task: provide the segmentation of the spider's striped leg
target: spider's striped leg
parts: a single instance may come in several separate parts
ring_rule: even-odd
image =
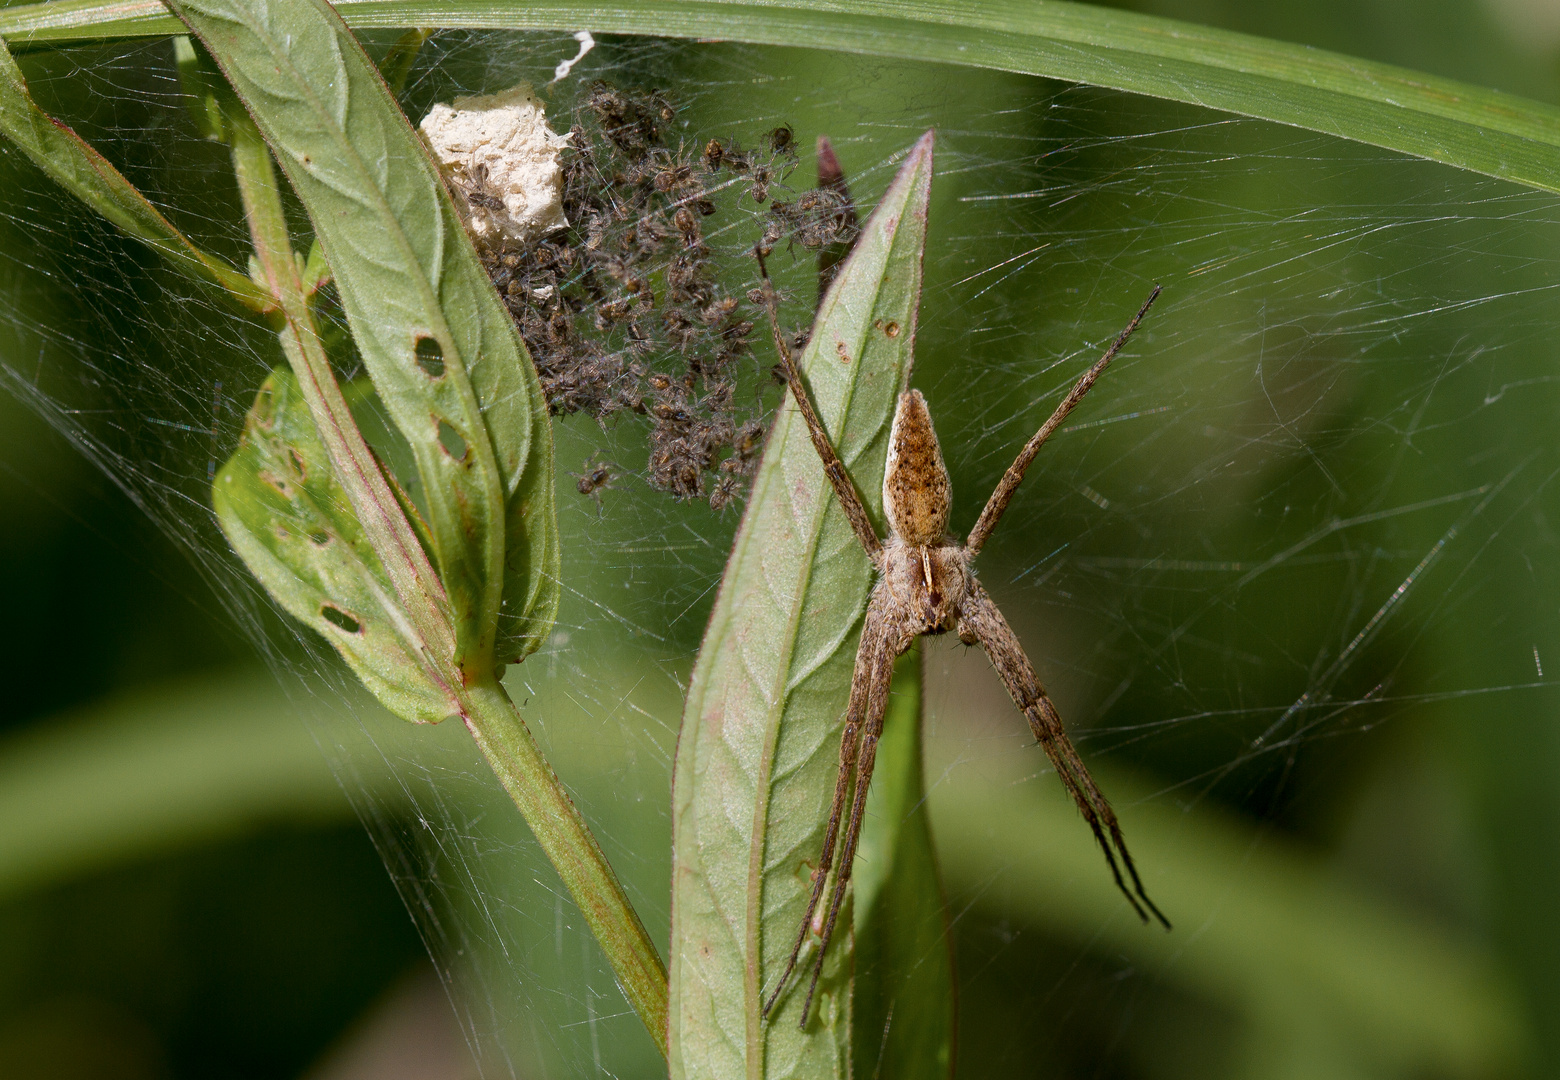
[[[994,490],[966,542],[966,548],[970,559],[979,553],[1000,519],[1038,451],[1092,387],[1137,328],[1160,293],[1161,289],[1157,284],[1135,315],[1102,356],[1078,381],[1049,418],[1019,453]]]
[[[827,881],[838,839],[840,821],[856,775],[862,721],[868,712],[876,669],[876,657],[883,651],[885,632],[882,615],[882,606],[875,592],[867,612],[855,662],[850,697],[841,739],[839,773],[819,863],[814,875],[812,891],[792,949],[781,977],[763,1007],[763,1015],[767,1017],[790,978],[807,937]]]
[[[807,995],[798,1025],[805,1028],[837,917],[848,888],[863,819],[868,791],[875,763],[875,753],[884,723],[895,660],[914,641],[914,636],[905,636],[895,626],[884,626],[876,654],[872,662],[870,688],[857,768],[856,788],[851,814],[840,857],[840,864]]]
[[[970,643],[980,642],[1018,708],[1024,713],[1033,731],[1094,834],[1106,858],[1116,884],[1142,920],[1147,923],[1150,911],[1168,931],[1170,924],[1145,891],[1126,846],[1116,815],[1088,772],[1067,735],[1056,710],[1012,630],[985,590],[975,581],[960,612],[960,637]],[[1117,857],[1131,879],[1131,889],[1123,879]]]
[[[774,342],[792,398],[803,418],[824,471],[859,542],[868,556],[876,563],[881,553],[882,543],[876,533],[852,478],[834,446],[809,397],[794,358],[779,328],[777,298],[767,272],[761,247],[754,247],[764,284],[763,294]]]

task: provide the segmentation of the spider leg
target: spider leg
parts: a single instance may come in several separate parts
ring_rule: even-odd
[[[882,545],[871,523],[859,494],[843,462],[838,455],[808,395],[793,357],[783,338],[778,322],[776,294],[767,272],[762,251],[755,247],[763,283],[763,294],[774,341],[791,395],[803,417],[825,473],[860,544],[876,564]]]
[[[765,1003],[761,1014],[767,1018],[794,970],[825,888],[838,839],[840,822],[851,787],[856,778],[861,726],[868,709],[877,673],[877,656],[883,651],[884,637],[880,605],[874,595],[874,602],[869,605],[855,663],[850,697],[841,739],[839,773],[819,862],[814,874],[812,891],[787,963],[775,988]]]
[[[1039,450],[1091,388],[1137,328],[1160,293],[1161,288],[1157,283],[1143,305],[1103,355],[1078,381],[1049,418],[1023,448],[997,485],[965,544],[971,558],[978,553],[994,529],[1023,478],[1028,467]]]
[[[861,828],[870,781],[875,764],[875,753],[884,723],[895,658],[908,647],[913,638],[900,638],[890,627],[883,636],[875,659],[857,768],[856,788],[849,823],[840,857],[840,868],[830,900],[830,905],[808,991],[798,1025],[804,1030],[837,918],[848,888]]]
[[[973,583],[960,614],[960,634],[965,641],[979,641],[1058,773],[1104,853],[1117,887],[1145,923],[1151,914],[1168,930],[1171,924],[1147,895],[1124,841],[1116,815],[1090,775],[1068,737],[1057,712],[1011,628],[979,582]],[[1129,889],[1118,866],[1118,856],[1132,883]]]

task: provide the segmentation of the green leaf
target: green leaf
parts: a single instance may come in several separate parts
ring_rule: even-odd
[[[146,244],[192,278],[220,289],[243,309],[262,314],[275,306],[272,298],[245,275],[201,250],[166,219],[122,174],[71,129],[44,114],[32,100],[20,70],[4,43],[0,40],[0,132],[16,143],[52,180],[130,236]]]
[[[269,5],[238,0],[176,0],[175,9],[206,45],[251,113],[311,215],[359,349],[377,391],[417,461],[439,573],[454,617],[457,661],[469,681],[535,650],[549,629],[557,607],[559,554],[552,494],[551,432],[533,365],[466,236],[435,167],[366,54],[329,7],[319,0]]]
[[[788,406],[778,415],[725,574],[692,680],[678,746],[673,795],[674,839],[670,1060],[672,1077],[840,1076],[849,1070],[850,998],[848,957],[838,934],[806,1031],[797,1028],[805,993],[786,994],[766,1023],[760,1013],[764,992],[779,977],[801,919],[837,774],[839,728],[873,571],[829,487],[800,415]],[[930,132],[912,150],[823,303],[802,363],[816,407],[870,509],[878,510],[888,430],[897,394],[908,379],[915,333],[932,164]]]
[[[262,387],[248,415],[238,449],[217,474],[212,496],[220,524],[240,557],[283,608],[335,646],[368,689],[391,710],[408,719],[435,723],[452,713],[451,702],[424,670],[420,640],[407,622],[388,574],[367,538],[321,440],[292,371],[278,367]]]
[[[1551,191],[1560,191],[1560,109],[1539,102],[1385,64],[1154,16],[1056,0],[1011,0],[953,5],[927,0],[727,0],[653,0],[600,4],[569,0],[543,0],[519,6],[485,0],[356,0],[338,6],[354,28],[443,27],[571,30],[588,25],[593,31],[817,48],[996,69],[1107,86],[1284,123],[1426,158]],[[0,34],[30,43],[180,32],[153,0],[66,0],[0,11]]]
[[[902,1080],[946,1080],[952,1070],[955,1006],[949,924],[933,845],[923,776],[921,688],[921,649],[919,644],[897,662],[888,712],[880,741],[852,883],[855,895],[854,1050],[854,1077]]]
[[[444,589],[429,560],[427,549],[400,506],[391,480],[364,439],[331,369],[300,273],[300,262],[292,247],[270,154],[252,118],[235,102],[222,104],[223,125],[255,249],[251,261],[257,279],[265,282],[277,300],[278,340],[296,378],[297,387],[365,539],[385,571],[399,609],[398,621],[430,684],[438,686],[448,704],[447,713],[460,712],[457,690],[462,681],[451,662],[456,650]]]

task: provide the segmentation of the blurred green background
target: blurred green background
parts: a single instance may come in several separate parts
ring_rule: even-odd
[[[928,782],[945,868],[960,994],[959,1075],[974,1077],[1533,1077],[1560,1074],[1560,699],[1543,673],[1560,668],[1555,416],[1560,210],[1553,197],[1272,125],[1039,80],[787,51],[605,40],[549,102],[558,118],[590,77],[672,90],[690,140],[734,133],[750,145],[778,123],[833,136],[856,190],[869,202],[920,130],[939,128],[939,162],[916,379],[932,403],[965,524],[1051,399],[1159,280],[1167,289],[1148,326],[1030,477],[981,566],[1118,809],[1150,889],[1178,926],[1156,937],[1132,922],[982,657],[938,644],[928,652]],[[459,731],[400,726],[347,687],[332,662],[273,615],[233,565],[205,509],[207,463],[228,447],[275,350],[49,186],[9,150],[0,169],[0,577],[6,674],[0,733],[0,1073],[9,1078],[475,1076],[655,1076],[656,1056],[523,831]],[[567,598],[553,642],[511,676],[511,687],[664,945],[667,921],[667,788],[681,695],[737,517],[669,503],[642,484],[643,429],[574,418],[557,429]],[[195,141],[164,41],[28,53],[22,65],[42,106],[68,121],[209,246],[237,258],[243,232],[220,149]],[[1139,7],[1560,100],[1560,5],[1517,0],[1246,5],[1169,1]],[[447,33],[427,46],[404,96],[414,117],[436,100],[545,78],[574,45],[567,37]],[[571,475],[599,453],[625,474],[598,507],[574,493]],[[786,270],[801,319],[809,267],[799,251]],[[753,233],[732,206],[731,249]]]

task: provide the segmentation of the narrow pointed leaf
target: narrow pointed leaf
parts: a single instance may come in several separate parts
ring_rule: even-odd
[[[458,662],[471,677],[527,654],[544,638],[556,609],[558,552],[552,493],[552,439],[534,370],[509,317],[477,260],[433,164],[368,57],[323,0],[176,0],[174,8],[209,49],[255,120],[311,215],[366,367],[387,410],[412,449],[422,481],[436,561],[454,616]]]
[[[815,1077],[845,1075],[850,1068],[850,975],[846,935],[838,933],[808,1028],[797,1029],[805,992],[785,995],[767,1023],[760,1016],[763,993],[778,977],[801,919],[837,771],[839,732],[872,571],[822,473],[803,421],[788,403],[777,418],[727,567],[689,692],[674,775],[674,841],[670,1059],[672,1077]],[[878,509],[887,436],[895,399],[909,375],[919,296],[932,163],[930,132],[910,154],[822,305],[802,365],[815,405],[871,509]]]
[[[398,28],[411,25],[468,28],[571,30],[588,25],[593,31],[829,49],[893,58],[989,68],[1111,87],[1284,123],[1430,159],[1551,191],[1560,191],[1560,107],[1450,79],[1322,50],[1099,5],[1042,0],[993,0],[975,5],[923,0],[641,0],[603,4],[569,0],[540,0],[522,6],[488,0],[345,0],[339,9],[354,28]],[[179,32],[157,0],[57,0],[0,11],[0,34],[30,43]]]
[[[50,118],[37,107],[11,54],[0,39],[0,132],[12,141],[54,181],[125,233],[151,247],[192,278],[217,287],[238,305],[252,312],[265,312],[275,306],[270,296],[245,275],[201,250],[159,211],[111,164],[67,126]]]
[[[854,1076],[913,1080],[947,1080],[953,1065],[955,1004],[947,911],[940,883],[926,797],[922,750],[921,647],[900,658],[895,670],[889,710],[880,742],[853,881],[855,893]]]
[[[221,526],[240,557],[283,608],[334,645],[370,691],[396,714],[415,721],[436,722],[457,711],[457,703],[438,691],[438,682],[426,672],[422,643],[399,606],[392,583],[357,519],[345,488],[339,482],[292,371],[278,367],[265,383],[247,417],[239,447],[215,477],[213,501]]]

